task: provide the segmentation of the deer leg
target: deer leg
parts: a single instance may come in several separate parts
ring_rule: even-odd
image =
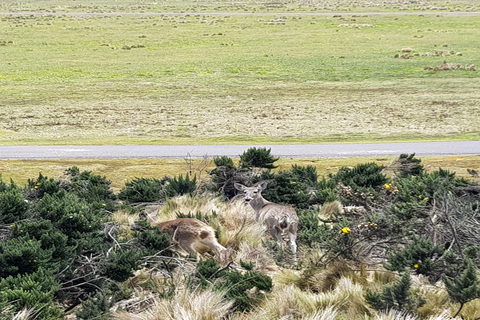
[[[283,242],[282,234],[281,230],[276,229],[278,228],[273,227],[271,229],[270,227],[268,231],[269,233],[275,241],[282,242]]]
[[[288,236],[290,244],[291,251],[295,254],[297,250],[296,239],[296,235],[290,232],[289,231]]]
[[[189,237],[185,239],[179,239],[178,242],[179,247],[181,248],[188,253],[195,254],[196,256],[197,252],[194,247],[194,240]]]
[[[205,245],[212,249],[213,251],[216,255],[219,254],[225,250],[227,249],[221,245],[215,238],[208,237],[203,239],[200,242]]]
[[[297,224],[295,223],[291,223],[288,230],[288,236],[290,244],[291,249],[294,254],[296,254],[297,248],[296,242],[297,232]]]

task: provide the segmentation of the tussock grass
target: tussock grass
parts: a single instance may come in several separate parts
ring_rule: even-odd
[[[15,314],[14,313],[12,320],[31,320],[36,319],[36,315],[38,311],[34,309],[24,309],[19,312]],[[7,311],[6,309],[5,311]]]
[[[448,315],[448,312],[443,312],[437,315],[431,316],[427,318],[420,318],[414,315],[401,311],[394,310],[390,310],[386,313],[380,313],[375,316],[375,320],[416,320],[420,319],[435,320],[458,320],[461,318],[453,318]]]
[[[361,286],[353,283],[349,278],[342,278],[335,289],[331,291],[317,294],[309,291],[303,291],[297,287],[292,285],[280,286],[269,296],[267,301],[260,307],[258,312],[268,319],[312,318],[324,316],[330,319],[334,314],[349,319],[359,318],[357,316],[368,315],[370,311],[366,306],[363,296],[364,292]],[[324,313],[316,313],[321,310]]]
[[[185,195],[171,198],[168,199],[165,204],[159,205],[157,218],[157,222],[159,222],[176,219],[178,214],[191,215],[195,216],[196,213],[209,217],[220,212],[222,207],[224,206],[220,199],[216,198],[201,197]]]
[[[238,250],[236,254],[236,259],[239,261],[251,262],[253,265],[253,270],[266,273],[270,276],[274,276],[279,270],[271,253],[265,247],[261,246],[252,246],[246,243],[241,242],[239,246]]]
[[[220,241],[226,246],[238,249],[241,244],[247,245],[253,247],[258,247],[262,245],[262,240],[265,236],[265,229],[262,224],[257,223],[254,219],[253,210],[242,201],[233,201],[228,203],[223,207],[218,216],[217,227],[220,231]]]
[[[215,292],[211,290],[198,291],[184,290],[176,290],[174,296],[170,299],[155,299],[153,305],[150,309],[139,314],[119,314],[115,316],[116,319],[123,320],[131,319],[132,320],[176,320],[180,319],[199,320],[214,320],[219,319],[227,315],[232,305],[232,302],[226,301],[223,297],[224,293],[220,292]]]
[[[124,240],[128,240],[132,238],[133,238],[131,227],[139,218],[139,213],[134,213],[136,214],[129,213],[122,210],[117,210],[112,214],[111,218],[112,220],[120,225],[120,232],[119,239]]]

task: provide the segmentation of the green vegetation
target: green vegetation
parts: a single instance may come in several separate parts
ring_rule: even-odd
[[[215,158],[216,167],[201,182],[183,175],[158,179],[138,178],[126,182],[120,192],[112,192],[107,179],[74,166],[64,171],[63,176],[53,179],[41,174],[22,188],[13,182],[0,182],[0,198],[2,202],[0,235],[0,309],[9,319],[30,311],[32,319],[60,319],[67,313],[74,313],[81,319],[128,319],[134,313],[144,319],[155,319],[154,314],[170,315],[173,320],[179,311],[205,318],[211,313],[232,319],[276,319],[288,316],[304,318],[330,314],[332,319],[375,319],[388,311],[408,313],[413,317],[431,317],[449,314],[471,319],[478,317],[480,290],[478,243],[480,238],[477,232],[480,188],[477,181],[457,177],[454,173],[441,169],[426,173],[422,160],[412,155],[401,155],[390,167],[364,162],[321,177],[313,166],[292,165],[289,169],[272,169],[278,160],[268,150],[252,148],[240,156],[257,166],[242,167],[227,157]],[[236,182],[252,184],[262,180],[269,180],[263,196],[272,201],[294,205],[299,216],[298,253],[296,257],[268,238],[253,217],[250,207],[233,195],[228,185]],[[174,249],[179,238],[159,231],[157,224],[177,217],[201,219],[212,227],[220,243],[228,249],[212,257],[206,252],[200,261]],[[228,171],[229,177],[221,184],[219,176]],[[394,164],[403,170],[390,172]],[[442,296],[443,303],[433,307]]]
[[[413,319],[480,318],[480,301],[478,213],[479,209],[478,156],[417,159],[413,154],[392,158],[346,159],[278,159],[267,149],[251,148],[238,159],[162,159],[22,161],[0,161],[0,220],[0,311],[4,319],[61,319],[68,313],[83,319],[179,319],[179,315],[193,319]],[[0,90],[0,144],[15,144],[200,143],[234,144],[479,139],[480,81],[474,66],[479,64],[477,38],[479,4],[473,1],[334,0],[311,2],[248,2],[108,0],[94,1],[29,1],[0,3]],[[299,217],[298,252],[296,257],[266,236],[232,186],[236,182],[248,185],[267,179],[266,200],[293,205]],[[226,252],[198,260],[175,249],[177,238],[160,232],[156,224],[179,217],[194,217],[209,223]]]
[[[172,1],[153,3],[118,1],[102,1],[95,5],[81,3],[36,1],[23,3],[1,3],[0,11],[39,12],[43,14],[4,14],[0,20],[0,50],[2,54],[0,130],[0,143],[5,144],[210,143],[308,143],[337,141],[478,139],[478,105],[480,86],[476,71],[471,71],[470,65],[479,65],[476,45],[476,32],[480,28],[478,16],[449,14],[453,11],[480,11],[473,1],[452,2],[438,1],[428,4],[393,1],[371,1],[354,6],[353,1],[303,4],[299,2],[281,3],[272,7],[266,2],[209,2],[195,3]],[[358,11],[398,13],[385,15],[348,13]],[[446,70],[457,64],[464,69]],[[76,15],[67,12],[96,13]]]

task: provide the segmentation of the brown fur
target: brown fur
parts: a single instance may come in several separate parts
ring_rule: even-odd
[[[173,220],[162,222],[158,224],[160,231],[165,232],[170,235],[172,244],[175,244],[186,252],[195,254],[199,253],[197,249],[198,242],[199,243],[209,248],[217,255],[224,251],[226,249],[216,240],[214,229],[205,223],[195,218],[181,218]]]
[[[296,253],[297,246],[296,242],[298,222],[298,217],[294,208],[290,206],[276,204],[265,200],[261,194],[261,191],[265,189],[267,185],[267,181],[262,181],[251,187],[247,187],[238,183],[233,184],[236,189],[244,192],[245,196],[245,201],[249,203],[255,212],[255,220],[258,222],[262,222],[266,226],[269,233],[275,240],[283,243],[283,234],[287,234],[289,239],[290,247],[293,253]]]

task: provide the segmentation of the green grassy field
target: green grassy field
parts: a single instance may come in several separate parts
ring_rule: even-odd
[[[463,68],[480,64],[476,39],[480,23],[477,15],[450,15],[451,11],[480,11],[479,6],[472,1],[433,2],[412,4],[395,1],[369,2],[326,1],[319,3],[292,2],[273,6],[266,2],[249,3],[191,2],[168,1],[160,3],[116,1],[97,1],[95,6],[85,2],[29,1],[20,3],[2,2],[0,12],[22,11],[29,13],[20,15],[3,14],[0,18],[0,91],[0,144],[37,144],[226,143],[293,143],[478,139],[480,131],[480,79],[477,71],[465,70],[434,71],[423,68],[459,65]],[[399,12],[386,15],[351,13],[356,12]],[[310,15],[310,13],[342,12],[342,14]],[[69,16],[68,12],[97,13]],[[185,13],[180,16],[160,13]],[[410,59],[398,57],[406,54],[410,54]],[[124,16],[121,12],[137,13]]]

